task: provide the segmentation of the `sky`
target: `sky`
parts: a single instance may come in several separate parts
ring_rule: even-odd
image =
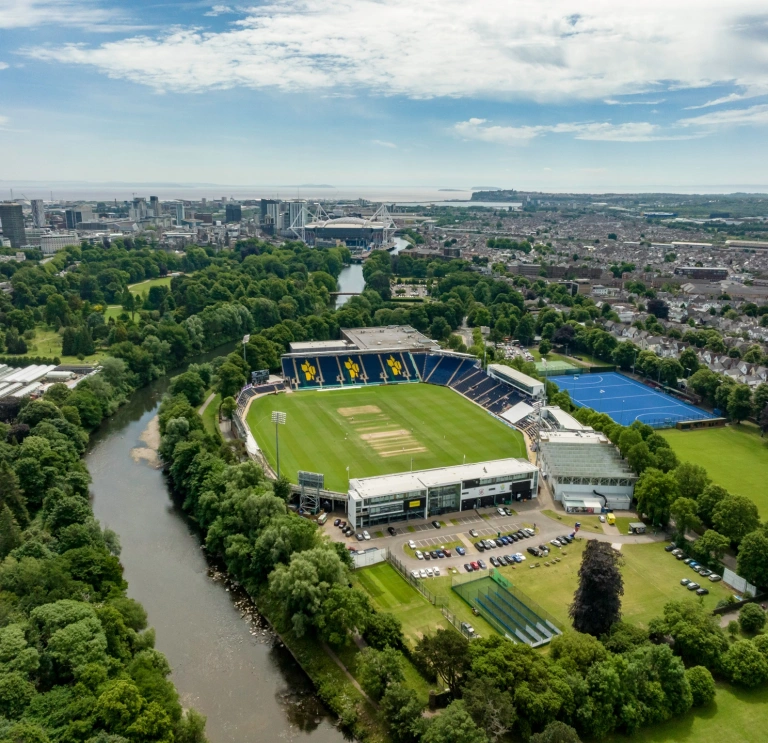
[[[243,185],[310,183],[448,188],[495,187],[557,191],[708,190],[768,192],[768,5],[754,0],[646,0],[642,3],[618,3],[613,0],[293,0],[242,4],[133,0],[0,0],[0,179],[4,181],[174,182]]]

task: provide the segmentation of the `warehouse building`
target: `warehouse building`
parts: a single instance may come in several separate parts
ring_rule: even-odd
[[[555,500],[561,502],[567,513],[600,513],[604,508],[620,510],[626,510],[630,508],[637,477],[608,438],[603,433],[584,431],[541,431],[538,447],[538,461],[543,477],[547,480]]]
[[[347,510],[350,526],[355,529],[387,523],[434,517],[443,514],[535,498],[538,487],[538,468],[524,459],[511,458],[470,464],[372,477],[351,479],[349,485]]]

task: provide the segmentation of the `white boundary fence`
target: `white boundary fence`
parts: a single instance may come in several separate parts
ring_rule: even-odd
[[[740,592],[743,595],[748,592],[753,597],[757,596],[758,592],[756,587],[748,582],[731,570],[726,567],[723,572],[723,582]]]
[[[371,548],[364,551],[360,551],[351,553],[355,568],[356,569],[366,567],[386,561],[388,552],[387,548]]]

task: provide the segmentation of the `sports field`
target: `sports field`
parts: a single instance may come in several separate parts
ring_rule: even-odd
[[[703,466],[712,480],[732,493],[746,496],[756,503],[762,519],[768,519],[768,439],[761,437],[757,426],[750,424],[734,424],[725,427],[691,431],[670,430],[662,433],[681,461],[688,461]]]
[[[349,478],[379,475],[511,457],[526,457],[523,435],[495,419],[482,409],[448,388],[424,384],[402,384],[321,391],[310,390],[262,397],[252,402],[247,419],[251,431],[272,465],[276,463],[275,426],[271,422],[271,414],[274,410],[287,412],[287,424],[279,426],[281,472],[296,482],[298,469],[325,474],[325,488],[346,492]]]
[[[712,414],[645,385],[619,373],[609,372],[601,374],[589,374],[574,376],[558,376],[551,379],[560,389],[568,391],[572,399],[577,405],[589,407],[601,413],[605,413],[618,423],[626,426],[637,420],[652,426],[669,426],[683,420],[695,420],[713,418]]]

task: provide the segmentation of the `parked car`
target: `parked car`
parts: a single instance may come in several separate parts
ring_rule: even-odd
[[[424,559],[428,561],[432,559],[431,556],[430,552],[426,551],[424,553]]]
[[[519,537],[515,534],[514,533],[510,533],[506,538],[512,543],[519,541]]]
[[[494,540],[494,541],[497,547],[501,547],[504,546],[504,542],[500,539],[502,538],[498,538]]]
[[[411,549],[416,550],[416,545],[415,541],[411,540],[409,540],[408,545]]]
[[[475,542],[475,547],[481,552],[485,550],[485,546],[484,542],[481,540],[476,543]]]
[[[456,551],[458,555],[463,556],[466,554],[466,549],[462,547],[456,547]]]
[[[347,522],[343,520],[342,520],[339,525],[339,526],[342,530],[346,529],[347,525]]]
[[[432,524],[434,528],[438,529],[441,528],[440,522],[436,520],[434,520],[430,523]]]
[[[701,587],[696,590],[696,594],[699,596],[703,596],[709,594],[709,590],[707,588]]]
[[[422,569],[419,572],[421,578],[425,579],[427,576],[426,570]]]
[[[477,561],[480,568],[481,569],[487,569],[487,565],[482,559]]]
[[[545,544],[540,544],[538,547],[541,553],[541,556],[546,556],[550,553],[549,547]]]
[[[522,530],[524,534],[525,534],[530,537],[534,537],[535,533],[534,529],[527,527]]]
[[[470,564],[474,572],[480,570],[480,567],[478,561],[474,561],[470,563]]]
[[[445,556],[445,557],[449,558],[453,555],[452,554],[450,549],[442,548],[443,553]]]
[[[519,538],[524,538],[526,537],[526,533],[523,530],[519,529],[521,530],[517,530],[515,533],[518,537]]]
[[[550,540],[550,543],[555,546],[559,548],[561,547],[561,545],[558,539],[556,538]]]
[[[671,554],[676,557],[679,555],[683,554],[683,550],[679,548],[676,548],[671,551]]]
[[[474,538],[478,537],[478,533],[475,529],[471,529],[469,532],[469,535]]]
[[[468,635],[470,635],[470,636],[475,634],[475,630],[474,629],[470,624],[466,622],[462,622],[461,625],[462,630]]]
[[[431,577],[433,576],[433,572],[432,568],[427,568],[426,571],[427,577]]]
[[[359,541],[363,541],[364,539],[364,538],[363,534],[360,533],[356,533],[355,535],[357,540]]]
[[[363,531],[363,536],[365,540],[370,540],[371,538],[371,537],[368,531]]]
[[[703,577],[707,577],[712,574],[712,571],[706,568],[700,568],[698,572]]]
[[[540,552],[537,547],[533,547],[532,546],[527,548],[527,551],[533,556],[538,557],[540,556]]]
[[[333,523],[334,526],[337,527],[340,525],[342,519],[336,518]]]
[[[512,509],[508,508],[510,507],[505,507],[504,510],[507,516],[511,516],[514,515]]]
[[[490,559],[492,566],[496,568],[500,567],[500,565],[498,559],[494,556],[493,555]]]
[[[664,548],[666,552],[672,552],[675,548],[676,550],[676,546],[674,542],[671,543],[665,546],[665,548]]]
[[[686,587],[689,591],[694,591],[700,588],[699,584],[694,582],[690,582]]]
[[[396,535],[396,531],[394,527],[390,526],[387,529],[388,533],[392,536],[394,536]]]
[[[713,574],[707,577],[712,583],[722,580],[722,576],[715,574]]]
[[[484,544],[487,551],[496,547],[495,542],[495,541],[488,540],[484,540]]]
[[[686,586],[691,582],[691,580],[687,578],[683,578],[680,582],[681,585]]]
[[[605,520],[605,516],[601,515],[599,517],[599,522],[601,523],[605,523],[606,519]]]
[[[430,552],[432,559],[438,559],[439,556],[437,551],[435,550],[434,550]]]
[[[691,563],[693,560],[693,558],[685,558],[683,561],[686,565]]]
[[[441,574],[439,567],[435,566],[434,571],[434,575],[438,578]]]
[[[519,552],[514,555],[516,562],[521,562],[527,559],[526,558],[522,553]]]
[[[420,550],[416,550],[415,553],[416,556],[418,560],[422,560],[424,559],[424,555]]]
[[[509,537],[505,536],[501,536],[500,539],[503,545],[507,545],[511,543],[512,541]]]
[[[692,560],[687,564],[690,568],[695,570],[699,567],[700,567],[699,563],[694,560]]]
[[[447,555],[445,551],[441,549],[439,549],[438,551],[437,549],[437,554],[438,558],[442,559],[446,557]]]
[[[565,535],[558,538],[562,541],[565,540],[565,542],[569,544],[573,542],[573,537],[569,535]]]
[[[466,572],[473,572],[474,568],[473,568],[471,563],[467,563],[463,565]]]
[[[416,579],[420,578],[420,574],[419,570],[412,570],[411,573],[412,577]]]
[[[496,509],[498,514],[501,516],[505,516],[507,515],[504,509],[500,507],[499,507]]]
[[[685,553],[681,551],[679,553],[675,555],[676,559],[681,561],[685,559]]]

